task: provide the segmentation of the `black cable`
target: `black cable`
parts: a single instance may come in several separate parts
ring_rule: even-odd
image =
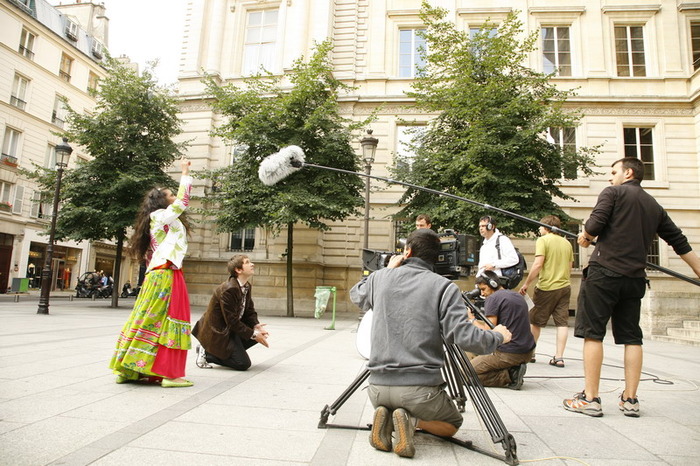
[[[642,371],[641,374],[649,376],[652,378],[640,378],[640,382],[647,381],[665,385],[675,385],[675,383],[666,379],[662,379],[658,376],[654,374]],[[580,376],[526,376],[523,378],[534,379],[580,379],[586,376],[582,375]],[[624,370],[624,366],[603,363],[602,366],[611,368],[622,369]],[[617,378],[601,377],[600,380],[613,381],[624,381],[624,378]],[[569,360],[579,361],[583,362],[583,360],[579,358],[566,358]]]

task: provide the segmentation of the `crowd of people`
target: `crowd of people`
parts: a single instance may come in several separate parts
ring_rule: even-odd
[[[440,436],[451,436],[459,429],[462,419],[444,390],[444,380],[438,375],[443,363],[440,334],[470,354],[472,364],[484,386],[521,389],[528,362],[535,362],[535,348],[541,332],[551,317],[556,328],[556,350],[548,364],[560,368],[565,366],[564,355],[567,340],[573,247],[560,233],[561,220],[553,215],[542,218],[535,247],[535,260],[524,283],[517,289],[505,289],[502,271],[518,263],[517,253],[510,239],[497,230],[495,218],[486,215],[479,220],[479,233],[484,239],[480,249],[476,284],[484,301],[481,320],[465,307],[454,284],[430,272],[440,247],[440,238],[432,229],[430,216],[423,214],[416,219],[416,230],[408,237],[403,254],[392,257],[388,266],[362,279],[351,291],[351,300],[360,306],[371,307],[373,312],[368,395],[375,410],[369,441],[375,449],[394,452],[400,456],[411,457],[415,454],[413,435],[417,428]],[[625,345],[625,386],[619,397],[618,407],[626,417],[640,417],[637,394],[642,364],[642,333],[639,325],[641,300],[645,291],[646,252],[655,234],[666,241],[700,278],[700,259],[692,250],[686,238],[661,206],[640,187],[644,172],[643,162],[635,158],[622,158],[611,166],[610,186],[603,190],[577,241],[583,247],[596,246],[584,271],[578,299],[574,335],[583,339],[584,390],[563,401],[563,407],[570,411],[596,417],[603,416],[599,388],[606,325],[611,322],[615,343]],[[527,304],[526,295],[534,284],[532,307]]]
[[[415,454],[414,433],[418,429],[446,438],[457,433],[463,418],[445,389],[443,340],[466,351],[483,386],[522,389],[528,363],[535,362],[535,350],[542,329],[552,317],[556,330],[556,349],[548,364],[560,368],[565,366],[564,355],[567,340],[573,254],[572,244],[560,235],[561,220],[552,214],[541,219],[534,262],[524,283],[517,289],[506,289],[502,273],[519,262],[518,254],[510,239],[498,230],[495,218],[482,216],[478,226],[482,238],[475,282],[483,301],[483,315],[476,315],[467,307],[463,293],[453,281],[433,272],[442,244],[427,214],[416,217],[415,230],[408,236],[402,253],[393,255],[386,266],[364,277],[350,291],[350,299],[362,309],[373,309],[368,393],[374,412],[369,442],[376,449],[412,458]],[[245,372],[252,364],[247,351],[256,344],[268,347],[269,334],[254,308],[251,283],[256,267],[247,255],[234,255],[227,264],[229,278],[215,289],[205,313],[191,330],[189,300],[181,266],[187,250],[187,210],[192,179],[189,175],[190,161],[182,159],[180,184],[176,195],[166,188],[155,188],[146,194],[129,243],[135,258],[148,264],[145,279],[131,314],[120,333],[110,365],[119,383],[135,382],[158,383],[165,387],[188,387],[194,384],[185,378],[185,365],[193,334],[197,339],[196,366],[211,369],[213,364]],[[612,164],[611,186],[604,189],[576,242],[584,248],[595,244],[579,290],[574,335],[583,339],[584,390],[563,401],[564,409],[594,417],[603,416],[599,388],[606,326],[610,320],[615,343],[624,345],[625,385],[617,404],[626,417],[640,416],[637,394],[642,365],[642,332],[639,325],[641,300],[645,291],[646,252],[655,234],[667,242],[700,278],[700,260],[664,209],[640,186],[645,168],[637,158],[623,158]],[[533,288],[531,304],[528,293]]]

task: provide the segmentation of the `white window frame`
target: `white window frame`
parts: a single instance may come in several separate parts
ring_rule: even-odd
[[[601,10],[603,14],[603,35],[607,37],[606,46],[611,51],[607,55],[607,65],[611,75],[623,79],[639,79],[659,76],[660,71],[660,54],[664,53],[661,46],[660,33],[657,29],[657,24],[662,25],[661,17],[657,20],[655,16],[661,12],[661,4],[642,4],[638,3],[626,5],[616,4],[602,6]],[[617,61],[617,47],[615,33],[615,26],[641,26],[643,38],[645,77],[633,72],[628,76],[619,75]]]
[[[75,21],[67,17],[66,21],[66,25],[65,34],[67,38],[73,41],[77,41],[79,34],[79,24]]]
[[[23,28],[20,36],[19,53],[32,61],[34,57],[34,44],[37,36],[27,29]]]
[[[55,97],[51,120],[52,124],[64,129],[67,111],[63,102],[63,98],[60,94],[56,94]]]
[[[576,137],[576,129],[568,127],[567,128],[561,127],[550,127],[548,131],[554,142],[561,150],[565,150],[568,148],[573,148],[574,152],[577,148]],[[573,142],[567,141],[567,137],[571,137],[573,134]]]
[[[27,96],[30,80],[24,76],[18,73],[15,73],[13,84],[12,92],[10,102],[13,106],[22,110],[26,109],[27,100]]]
[[[690,44],[691,69],[693,73],[699,69],[700,69],[700,18],[693,18],[688,23],[688,29]],[[693,36],[693,29],[696,28],[697,36]]]
[[[542,68],[544,73],[549,74],[553,72],[555,77],[569,77],[573,76],[572,29],[570,25],[542,25],[540,29],[542,53]],[[550,51],[545,51],[545,36],[544,29],[553,29],[553,41],[554,49]],[[567,40],[569,51],[561,51],[559,47],[560,46],[559,31],[565,29],[568,34]],[[563,55],[568,55],[569,60],[568,67],[568,73],[562,73],[562,69],[561,60]],[[553,63],[546,58],[546,52],[553,53],[554,59]],[[547,67],[548,60],[552,64],[553,69],[548,71]]]
[[[241,69],[242,76],[249,76],[254,75],[260,72],[262,67],[268,71],[273,72],[277,70],[280,27],[280,8],[269,8],[265,9],[246,10],[245,20]],[[259,24],[251,25],[251,21],[256,15],[260,15],[260,20]],[[274,22],[266,22],[274,11],[275,18]]]
[[[255,250],[256,232],[256,228],[245,228],[229,234],[229,250],[237,252],[249,252]],[[241,248],[233,248],[233,240],[235,234],[240,234],[240,238]],[[252,248],[246,248],[246,243],[248,240],[252,240]]]
[[[31,200],[30,217],[35,218],[39,218],[40,207],[41,201],[41,195],[40,191],[34,190],[32,193]]]
[[[97,74],[91,71],[88,74],[88,82],[87,89],[96,91],[99,86],[100,78]]]
[[[19,154],[21,142],[22,133],[20,130],[7,126],[5,130],[2,149],[2,155],[4,159],[6,156],[13,157],[16,162],[19,158]]]
[[[55,145],[48,143],[45,158],[45,168],[52,169],[56,169],[56,156]]]
[[[74,61],[74,59],[70,56],[65,53],[63,53],[61,57],[59,72],[59,77],[65,81],[70,83],[71,77],[71,73]]]
[[[92,55],[99,59],[102,59],[106,48],[104,44],[95,38],[92,39],[92,44],[91,51]]]
[[[418,68],[424,66],[426,62],[425,58],[421,55],[420,48],[424,48],[427,54],[427,45],[424,38],[419,36],[419,32],[425,31],[425,27],[400,27],[398,31],[398,53],[397,74],[399,78],[415,78],[418,74]],[[408,51],[403,51],[403,45],[408,42]],[[408,41],[403,41],[405,33],[409,33]],[[402,58],[408,57],[408,63],[403,63]]]
[[[535,18],[540,32],[546,27],[553,27],[557,26],[569,28],[569,39],[571,63],[571,77],[582,75],[583,70],[582,55],[581,51],[584,47],[582,43],[582,38],[581,17],[586,11],[584,6],[535,6],[528,8],[528,13]],[[537,50],[530,55],[531,68],[544,71],[543,64],[543,51]],[[568,75],[562,78],[569,78]]]
[[[647,53],[645,25],[641,24],[614,24],[613,31],[613,38],[615,45],[614,51],[616,76],[621,77],[648,77]],[[632,28],[641,30],[641,39],[632,37]],[[634,51],[634,41],[642,46],[642,52]],[[623,39],[618,39],[617,32],[624,29],[625,34]],[[643,60],[643,64],[635,63],[634,58],[641,56]],[[619,56],[626,56],[627,63],[620,63]],[[623,40],[626,50],[622,50],[618,47]],[[635,70],[642,65],[642,70]],[[626,70],[626,74],[620,72]]]
[[[20,185],[16,185],[15,187],[14,200],[12,208],[12,212],[16,214],[21,214],[23,209],[24,193],[24,187]]]
[[[11,199],[12,191],[13,184],[6,181],[0,181],[0,203],[11,204],[10,199]]]
[[[623,127],[623,149],[625,157],[635,157],[641,160],[644,165],[645,172],[644,179],[648,181],[658,181],[657,171],[658,157],[655,150],[656,136],[655,126],[651,125],[624,124]],[[651,142],[647,144],[642,144],[642,130],[648,130],[651,137]],[[643,154],[645,146],[650,149],[651,161],[644,160]],[[633,144],[628,143],[628,139],[626,138],[626,134],[630,134],[630,130],[634,130],[634,139]],[[651,165],[651,172],[647,169]]]

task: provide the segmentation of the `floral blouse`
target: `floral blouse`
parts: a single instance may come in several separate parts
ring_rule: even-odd
[[[178,269],[180,269],[188,246],[186,229],[178,217],[188,208],[193,177],[184,174],[181,178],[176,200],[165,209],[156,210],[150,214],[151,219],[150,226],[152,256],[148,265],[148,271],[165,264],[168,260]]]

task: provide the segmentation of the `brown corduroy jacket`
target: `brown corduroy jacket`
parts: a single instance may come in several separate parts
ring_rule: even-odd
[[[221,359],[227,359],[232,355],[233,346],[230,341],[232,335],[238,335],[244,339],[250,339],[254,332],[254,326],[259,323],[252,298],[250,282],[243,286],[248,288],[244,312],[240,315],[241,304],[243,297],[242,289],[235,277],[230,277],[228,281],[223,283],[216,288],[205,313],[196,324],[192,332],[207,352]]]

